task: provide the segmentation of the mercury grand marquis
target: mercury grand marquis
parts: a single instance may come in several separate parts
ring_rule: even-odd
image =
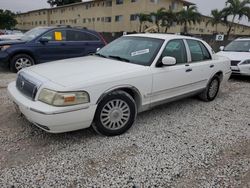
[[[205,101],[211,101],[215,99],[218,93],[220,86],[231,76],[230,64],[230,60],[224,57],[217,56],[206,42],[195,38],[175,35],[157,34],[135,34],[121,37],[101,49],[94,55],[90,56],[57,61],[47,64],[43,64],[23,69],[18,73],[17,80],[8,85],[8,91],[10,96],[18,110],[22,114],[31,122],[47,132],[56,133],[64,132],[87,128],[91,126],[100,134],[108,136],[113,136],[121,134],[125,132],[133,125],[138,113],[149,109],[158,105],[192,95],[196,95]]]

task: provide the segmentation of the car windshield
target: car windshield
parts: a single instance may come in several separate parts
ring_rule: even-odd
[[[144,37],[125,36],[118,39],[117,39],[101,49],[101,50],[96,53],[96,55],[106,58],[116,59],[120,61],[147,66],[150,66],[158,52],[164,41],[165,40],[152,38]]]
[[[230,43],[230,44],[225,47],[224,51],[228,51],[241,52],[250,52],[250,39],[249,41],[245,40],[246,41],[242,40],[240,41],[234,41]]]
[[[34,39],[35,38],[48,30],[50,28],[35,28],[25,33],[23,37],[22,36],[20,40],[26,41],[30,41]]]

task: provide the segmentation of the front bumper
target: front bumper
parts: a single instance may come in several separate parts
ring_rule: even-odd
[[[13,101],[18,107],[22,114],[31,122],[40,128],[48,132],[55,133],[67,132],[90,127],[92,123],[94,117],[95,111],[97,106],[95,105],[82,106],[60,107],[56,107],[43,103],[39,101],[33,101],[27,98],[20,93],[17,89],[14,81],[8,85],[8,92],[10,97]]]
[[[235,75],[243,75],[250,76],[250,65],[239,65],[237,66],[231,66],[232,74]]]
[[[7,52],[1,51],[0,52],[0,66],[5,67],[9,66],[8,65],[9,58],[9,54]]]

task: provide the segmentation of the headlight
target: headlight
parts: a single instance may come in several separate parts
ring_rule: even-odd
[[[240,64],[243,65],[250,64],[250,59],[248,60],[246,60]]]
[[[10,47],[12,46],[9,45],[3,45],[5,46],[0,46],[0,50],[3,51],[4,51]]]
[[[67,106],[80,104],[89,103],[90,101],[88,93],[83,91],[69,92],[58,92],[47,89],[42,89],[42,90],[39,95],[38,100],[45,103],[55,106]]]

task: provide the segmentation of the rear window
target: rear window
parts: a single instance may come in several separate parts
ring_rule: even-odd
[[[67,30],[67,37],[66,35],[67,41],[99,41],[99,38],[92,34],[85,32],[79,31]]]

